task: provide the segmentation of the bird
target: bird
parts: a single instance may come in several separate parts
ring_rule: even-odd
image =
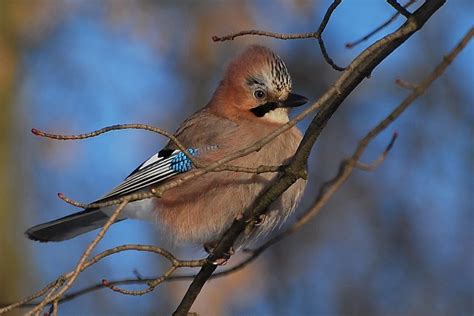
[[[235,57],[228,65],[208,104],[184,120],[174,135],[193,157],[204,163],[211,163],[239,150],[253,144],[289,121],[289,113],[292,108],[304,105],[308,101],[306,97],[293,93],[291,76],[283,60],[269,48],[253,44]],[[154,197],[127,203],[115,223],[127,219],[135,219],[151,221],[158,227],[158,231],[174,243],[188,243],[209,246],[216,242],[237,218],[249,208],[262,190],[272,185],[278,177],[278,173],[247,173],[224,170],[201,175],[166,191],[161,198]],[[135,193],[148,192],[154,187],[181,178],[195,168],[191,160],[170,140],[162,149],[140,165],[119,185],[94,203],[106,202]],[[99,208],[88,208],[76,213],[29,228],[25,233],[28,238],[42,242],[63,241],[102,227],[114,211],[116,205]],[[259,239],[284,223],[300,201],[307,181],[300,179],[271,204],[265,214],[251,231],[245,231],[238,241],[242,245]],[[286,165],[295,153],[302,138],[302,133],[295,125],[278,136],[259,150],[232,161],[232,165],[244,167],[257,167],[261,165]]]

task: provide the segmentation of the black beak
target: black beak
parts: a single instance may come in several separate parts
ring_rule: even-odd
[[[287,99],[283,101],[279,102],[279,107],[296,107],[301,106],[307,103],[308,101],[309,100],[305,97],[297,94],[289,93]]]
[[[254,113],[257,117],[261,117],[270,111],[274,110],[277,108],[284,108],[297,107],[303,105],[309,101],[306,97],[300,95],[289,93],[287,99],[283,101],[277,101],[267,102],[263,104],[249,110]]]

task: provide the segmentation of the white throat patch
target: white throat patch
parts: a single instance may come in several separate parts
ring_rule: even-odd
[[[263,117],[265,120],[276,123],[281,123],[283,124],[289,122],[288,109],[282,108],[277,108],[275,109],[270,111],[266,113]]]

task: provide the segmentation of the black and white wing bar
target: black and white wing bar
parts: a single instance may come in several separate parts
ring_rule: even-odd
[[[187,171],[176,167],[180,161],[176,160],[184,155],[182,152],[176,149],[169,157],[165,158],[156,154],[146,161],[134,172],[130,175],[119,185],[110,192],[104,196],[101,200],[118,197],[129,194],[144,188],[150,185],[158,183],[185,171]]]

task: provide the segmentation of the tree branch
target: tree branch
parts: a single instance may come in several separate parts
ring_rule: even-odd
[[[218,258],[223,256],[232,246],[234,242],[244,230],[248,222],[254,220],[264,213],[270,204],[296,181],[305,175],[308,156],[315,142],[328,121],[343,101],[363,79],[367,77],[377,65],[423,26],[426,22],[445,2],[444,0],[431,0],[425,2],[399,29],[373,44],[358,56],[341,75],[332,88],[323,95],[320,100],[322,106],[306,131],[302,141],[292,161],[273,186],[261,193],[254,206],[245,212],[243,220],[235,220],[231,226],[225,233],[215,249],[215,253],[208,257],[209,262],[213,262]],[[216,268],[212,263],[208,263],[203,266],[192,282],[181,302],[173,315],[187,315],[190,309],[201,290]]]

